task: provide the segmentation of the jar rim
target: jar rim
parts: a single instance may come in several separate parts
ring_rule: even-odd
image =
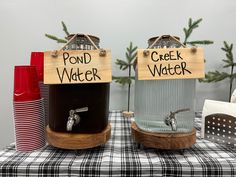
[[[153,37],[152,37],[148,39],[148,43],[152,42],[153,41],[161,36],[155,36]],[[171,35],[162,35],[161,37],[164,38],[170,38]],[[178,40],[180,40],[180,37],[176,36],[172,36]]]
[[[91,38],[93,39],[91,40],[97,40],[97,42],[101,42],[100,41],[99,37],[92,35],[87,35]],[[71,34],[67,36],[66,39],[68,40],[76,34]],[[83,34],[79,34],[76,36],[81,37],[85,37],[85,35]]]

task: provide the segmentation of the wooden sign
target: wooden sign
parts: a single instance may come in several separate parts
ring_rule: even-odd
[[[160,49],[138,49],[137,72],[138,70],[138,80],[155,80],[176,79],[181,79],[200,78],[204,78],[205,75],[204,70],[204,56],[202,48],[164,48]]]
[[[64,51],[58,51],[56,56],[53,56],[53,51],[48,51],[44,53],[44,84],[65,84],[86,83],[103,83],[112,81],[111,66],[111,51],[107,49],[105,55],[100,56],[100,50],[66,50]]]

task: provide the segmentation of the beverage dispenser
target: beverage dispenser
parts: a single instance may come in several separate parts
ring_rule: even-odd
[[[135,92],[135,122],[132,126],[133,135],[136,140],[148,146],[164,149],[180,149],[189,147],[195,143],[196,137],[194,126],[194,120],[195,116],[194,111],[196,79],[198,77],[202,77],[205,75],[201,67],[198,76],[193,76],[195,69],[203,65],[202,49],[198,48],[194,48],[188,49],[180,42],[178,37],[167,35],[163,35],[164,36],[150,38],[148,41],[149,49],[138,50],[138,63],[136,69]],[[191,61],[185,61],[187,59],[191,58]]]
[[[105,143],[110,138],[110,126],[108,121],[109,111],[109,98],[111,75],[111,70],[110,51],[108,50],[99,49],[99,38],[91,35],[77,34],[68,36],[68,42],[61,51],[61,62],[63,66],[58,68],[57,64],[53,63],[58,59],[58,51],[45,54],[50,58],[46,64],[48,68],[45,72],[46,78],[46,82],[50,83],[50,87],[49,91],[50,101],[49,110],[50,108],[49,125],[47,128],[47,139],[49,143],[56,147],[68,149],[83,149],[98,146]],[[52,70],[57,77],[55,80],[52,76],[50,80]],[[104,65],[105,68],[99,70],[99,65]],[[108,73],[101,73],[105,70]],[[58,79],[57,83],[54,82],[56,79]],[[102,79],[107,76],[106,80]],[[65,81],[68,83],[61,83]]]

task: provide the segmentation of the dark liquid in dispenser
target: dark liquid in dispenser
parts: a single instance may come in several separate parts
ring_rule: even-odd
[[[100,132],[105,129],[108,123],[109,109],[109,97],[110,83],[100,83],[98,84],[70,84],[54,85],[50,85],[50,115],[49,124],[50,128],[54,131],[60,132],[77,133],[95,133]],[[80,122],[76,125],[72,127],[72,131],[67,131],[67,123],[69,115],[69,111],[73,109],[74,110],[78,108],[82,108],[84,107],[88,107],[88,111],[79,113],[78,114],[80,117]]]

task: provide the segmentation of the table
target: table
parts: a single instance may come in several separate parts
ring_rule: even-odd
[[[130,127],[131,119],[123,118],[120,111],[111,111],[109,119],[112,126],[112,135],[110,140],[103,146],[85,150],[62,150],[48,145],[42,149],[31,153],[24,153],[16,152],[14,144],[1,151],[0,152],[0,176],[79,176],[83,177],[106,176],[144,176],[148,177],[155,176],[172,176],[176,177],[181,176],[214,176],[236,176],[236,151],[235,149],[219,145],[209,141],[200,139],[200,119],[196,118],[195,124],[197,131],[197,143],[191,148],[184,151],[167,151],[141,147],[132,140]]]

